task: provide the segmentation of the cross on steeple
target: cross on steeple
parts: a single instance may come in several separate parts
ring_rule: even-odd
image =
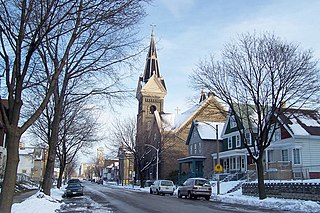
[[[178,107],[177,106],[175,110],[178,115],[180,110],[181,111],[182,110]]]
[[[150,24],[150,25],[152,29],[152,33],[153,35],[154,28],[157,26],[154,24]]]

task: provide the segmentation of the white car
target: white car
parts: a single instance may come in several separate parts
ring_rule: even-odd
[[[156,180],[150,187],[150,194],[164,195],[167,194],[173,195],[175,188],[173,181],[169,180]]]

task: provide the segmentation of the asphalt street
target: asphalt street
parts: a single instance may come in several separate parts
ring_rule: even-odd
[[[70,212],[89,213],[98,213],[102,212],[113,213],[190,213],[211,212],[220,213],[235,212],[239,213],[244,212],[248,213],[273,212],[282,212],[274,209],[266,209],[238,204],[230,204],[212,201],[207,201],[203,199],[192,200],[188,199],[180,199],[175,196],[166,195],[166,196],[153,195],[139,190],[131,190],[115,187],[111,185],[99,185],[95,183],[87,182],[83,182],[84,187],[84,196],[79,197],[65,198],[63,200],[64,204],[58,212],[63,213]]]

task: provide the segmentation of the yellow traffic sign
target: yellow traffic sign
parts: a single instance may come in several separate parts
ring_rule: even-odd
[[[216,164],[214,169],[216,173],[217,172],[222,172],[223,170],[223,168],[221,164]]]

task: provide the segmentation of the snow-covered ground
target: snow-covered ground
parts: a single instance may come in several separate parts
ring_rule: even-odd
[[[220,183],[220,195],[216,195],[216,186],[213,187],[213,192],[211,200],[219,201],[227,203],[241,203],[247,205],[258,206],[268,208],[272,207],[273,209],[277,208],[280,210],[285,210],[290,212],[297,211],[309,213],[315,213],[320,212],[320,204],[316,202],[311,201],[297,200],[286,199],[268,198],[264,200],[260,200],[256,197],[246,196],[241,194],[241,189],[232,193],[225,194],[227,191],[231,189],[239,183],[238,181],[232,181],[230,182],[224,182]],[[64,191],[63,189],[52,189],[51,196],[46,196],[42,193],[39,192],[25,200],[24,202],[15,204],[12,207],[12,213],[32,213],[36,212],[49,213],[54,213],[55,209],[59,209],[62,204],[61,202]],[[140,188],[136,186],[134,188],[130,185],[122,186],[114,184],[114,186],[123,188],[129,190],[137,190],[143,192],[149,193],[149,187],[144,188]],[[319,184],[320,180],[316,180]],[[315,182],[315,180],[310,181]]]

